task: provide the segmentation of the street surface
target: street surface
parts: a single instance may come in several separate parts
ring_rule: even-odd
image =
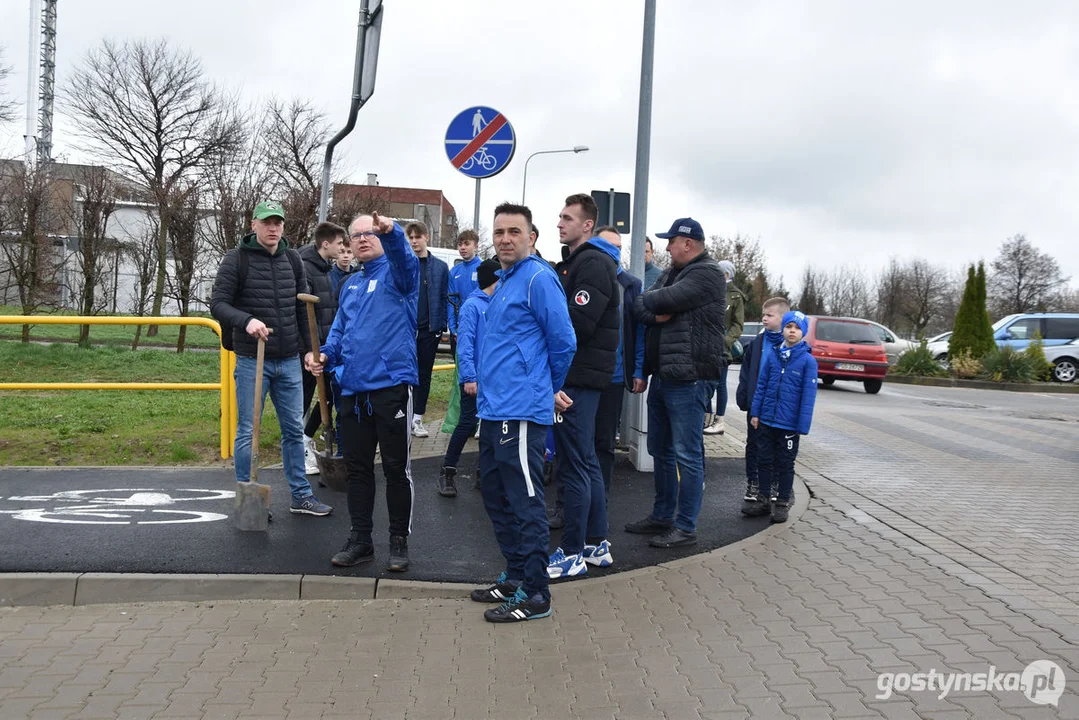
[[[484,623],[481,607],[467,600],[264,601],[0,609],[0,718],[672,718],[1079,718],[1079,578],[1076,481],[1079,476],[1079,396],[890,386],[870,397],[857,385],[838,384],[819,393],[813,431],[802,443],[799,472],[814,495],[804,515],[724,549],[626,573],[561,584],[555,588],[552,618],[508,627]],[[1067,681],[1062,695],[1035,687],[1034,700],[1005,682],[991,682],[989,690],[915,690],[907,673],[1021,673],[1034,661],[1051,661]],[[705,441],[712,457],[738,457],[744,425],[732,402],[727,435]],[[418,453],[437,453],[446,436],[415,444]],[[1059,690],[1062,676],[1032,675]],[[629,539],[614,530],[615,547]]]

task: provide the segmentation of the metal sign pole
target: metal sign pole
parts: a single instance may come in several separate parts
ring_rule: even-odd
[[[473,222],[473,229],[479,236],[480,230],[480,206],[481,184],[481,179],[477,177],[475,187],[474,211]]]
[[[615,188],[610,188],[608,195],[608,212],[607,225],[611,226],[615,226]]]

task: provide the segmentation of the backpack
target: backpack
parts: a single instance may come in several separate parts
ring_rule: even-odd
[[[236,292],[232,299],[234,305],[238,298],[239,294],[246,282],[249,262],[248,253],[242,249],[238,248],[238,279]],[[303,271],[301,259],[295,251],[287,249],[286,254],[292,267],[296,282],[297,289],[301,292],[304,288],[300,288]],[[221,344],[224,349],[230,352],[234,351],[233,333],[234,327],[231,323],[223,322],[221,326]]]

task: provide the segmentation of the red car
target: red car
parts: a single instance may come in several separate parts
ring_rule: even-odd
[[[880,392],[888,367],[887,354],[879,335],[870,323],[854,319],[817,316],[810,316],[808,334],[804,339],[811,347],[813,357],[817,360],[819,377],[825,386],[830,386],[837,380],[853,380],[862,382],[867,393],[874,394]]]

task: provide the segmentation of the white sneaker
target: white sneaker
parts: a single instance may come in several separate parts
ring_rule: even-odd
[[[315,443],[314,438],[309,438],[304,435],[304,450],[305,472],[308,475],[318,475],[320,471],[317,464]]]
[[[704,428],[703,433],[706,435],[721,435],[725,432],[723,416],[715,416],[713,422]]]
[[[411,432],[414,437],[423,438],[429,437],[429,432],[425,427],[420,417],[415,417],[413,420]]]
[[[480,424],[481,423],[477,422],[477,426],[474,435],[475,440],[480,438]]]

